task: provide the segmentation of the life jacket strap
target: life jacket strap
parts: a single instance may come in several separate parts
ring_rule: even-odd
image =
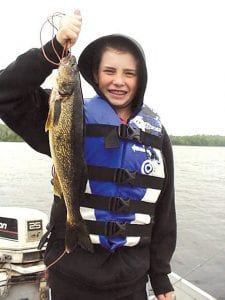
[[[143,201],[129,199],[125,199],[121,197],[113,197],[91,194],[86,193],[81,195],[80,203],[80,207],[81,206],[97,209],[110,211],[118,213],[140,213],[144,214],[153,215],[155,207],[155,205],[156,204]]]
[[[113,168],[103,167],[88,165],[88,175],[89,179],[103,181],[116,182],[114,183],[125,185],[135,186],[147,188],[151,188],[161,190],[163,187],[164,182],[164,178],[146,175],[138,173],[135,171],[130,171],[126,169],[122,168]]]
[[[119,139],[123,139],[132,141],[137,142],[141,144],[146,146],[150,146],[159,149],[163,148],[162,147],[162,136],[161,132],[158,136],[141,130],[140,128],[134,128],[126,124],[121,124],[118,126],[103,124],[86,124],[86,136],[100,137],[104,137],[105,139],[105,147],[108,148],[114,148],[119,147]]]
[[[125,222],[109,222],[95,221],[85,220],[86,223],[88,227],[89,233],[111,237],[123,237],[134,236],[147,237],[151,236],[152,224],[152,223],[146,225],[132,224]]]

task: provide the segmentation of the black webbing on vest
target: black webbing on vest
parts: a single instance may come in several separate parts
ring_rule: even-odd
[[[118,184],[134,186],[142,187],[147,188],[151,188],[161,190],[163,186],[164,180],[163,178],[152,176],[145,175],[135,172],[130,171],[126,169],[120,168],[113,168],[94,166],[88,165],[88,175],[89,179],[101,181],[105,181],[114,182]]]
[[[121,124],[120,126],[109,125],[103,124],[86,124],[86,136],[90,136],[97,137],[101,136],[105,138],[105,144],[106,148],[110,148],[119,147],[119,138],[123,139],[130,140],[134,141],[146,146],[150,146],[159,149],[163,148],[162,147],[162,137],[151,134],[143,131],[139,128],[134,128],[129,126],[125,124]]]
[[[152,215],[154,211],[155,205],[154,203],[150,203],[148,202],[129,199],[124,199],[120,197],[113,197],[91,194],[86,193],[81,195],[80,202],[80,206],[82,206],[97,209],[106,210],[118,213],[141,213],[145,214]]]
[[[114,237],[124,237],[133,236],[146,237],[150,237],[152,228],[152,223],[146,225],[132,224],[125,222],[106,222],[96,221],[84,220],[87,225],[90,234],[105,235],[103,236]]]

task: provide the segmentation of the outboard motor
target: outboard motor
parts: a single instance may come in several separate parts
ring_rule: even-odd
[[[45,248],[41,250],[37,249],[38,244],[44,232],[48,222],[48,215],[36,209],[16,207],[0,207],[0,299],[9,300],[31,300],[48,299],[46,281],[44,276],[45,272],[45,266],[43,262],[43,255]]]

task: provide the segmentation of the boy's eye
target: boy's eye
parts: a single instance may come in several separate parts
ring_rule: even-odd
[[[106,69],[105,68],[104,73],[109,74],[109,75],[114,73],[115,71],[111,69]]]
[[[135,77],[136,76],[136,72],[129,71],[128,70],[125,74],[130,77]]]
[[[113,71],[110,70],[106,70],[105,73],[108,74],[113,74]]]

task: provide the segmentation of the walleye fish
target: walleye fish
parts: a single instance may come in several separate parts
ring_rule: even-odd
[[[79,200],[80,194],[84,192],[87,180],[87,167],[85,163],[83,150],[84,144],[83,135],[84,137],[84,122],[83,99],[78,68],[75,57],[71,55],[63,58],[60,63],[56,78],[56,82],[50,97],[49,110],[48,116],[44,130],[49,131],[49,141],[51,154],[55,171],[54,182],[54,191],[58,196],[63,197],[65,202],[67,213],[65,240],[65,249],[67,253],[72,252],[77,245],[93,253],[93,248],[85,222],[82,218],[80,211]]]

